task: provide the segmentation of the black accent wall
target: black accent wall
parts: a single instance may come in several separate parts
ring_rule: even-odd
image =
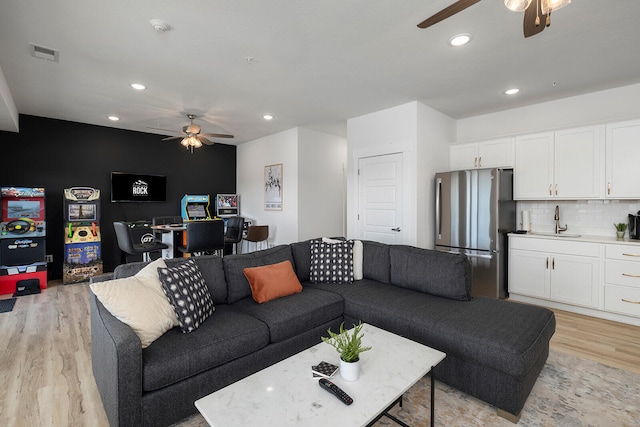
[[[53,255],[54,262],[48,266],[48,279],[61,279],[64,247],[63,189],[76,186],[94,187],[101,190],[101,212],[102,256],[105,272],[111,271],[121,262],[112,222],[117,221],[151,220],[153,216],[180,215],[180,201],[185,194],[215,194],[236,192],[236,146],[218,143],[193,150],[193,154],[180,145],[179,140],[163,141],[161,135],[144,133],[26,115],[19,115],[20,133],[0,132],[0,186],[45,187],[47,225],[46,252]],[[112,171],[167,175],[167,201],[154,203],[112,203],[110,195],[110,175]]]

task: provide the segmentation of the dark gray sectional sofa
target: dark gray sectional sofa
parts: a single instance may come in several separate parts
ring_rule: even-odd
[[[437,379],[493,405],[506,416],[518,416],[548,356],[549,341],[555,330],[555,318],[552,312],[542,308],[470,295],[470,265],[467,257],[411,247],[363,241],[363,279],[350,284],[310,283],[310,240],[257,252],[223,257],[207,256],[194,258],[215,302],[215,313],[194,332],[183,334],[178,326],[170,330],[143,350],[137,336],[129,327],[112,316],[92,293],[91,298],[92,359],[94,376],[111,426],[152,426],[169,425],[196,412],[194,401],[317,343],[330,327],[335,331],[343,320],[347,326],[362,321],[443,351],[448,355],[434,370]],[[243,273],[244,268],[272,264],[290,259],[304,288],[302,292],[260,304],[252,299],[250,287]],[[111,276],[102,276],[95,281],[135,275],[146,263],[119,265]],[[166,260],[168,267],[184,260]]]

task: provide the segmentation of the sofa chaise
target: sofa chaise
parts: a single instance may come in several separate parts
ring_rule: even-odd
[[[544,308],[482,297],[471,297],[471,270],[469,260],[464,256],[400,245],[388,245],[370,241],[362,241],[362,278],[351,283],[319,283],[314,281],[311,248],[313,241],[309,240],[251,253],[220,257],[206,256],[193,258],[214,302],[216,311],[193,332],[183,333],[180,327],[173,327],[143,349],[139,338],[130,327],[112,315],[92,291],[90,298],[93,373],[111,426],[152,426],[169,425],[195,413],[194,401],[319,342],[328,329],[337,330],[342,321],[348,326],[362,321],[445,352],[447,356],[435,369],[435,378],[496,407],[501,415],[515,422],[548,356],[550,340],[555,330],[555,314]],[[277,264],[289,260],[302,287],[301,291],[262,303],[255,301],[243,269]],[[146,266],[145,262],[119,265],[113,273],[93,278],[92,283],[133,276]],[[180,265],[185,259],[166,260],[167,267]]]

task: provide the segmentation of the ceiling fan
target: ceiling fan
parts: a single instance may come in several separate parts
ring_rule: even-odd
[[[199,124],[194,124],[194,120],[197,116],[193,114],[187,114],[187,117],[190,121],[190,125],[182,127],[181,135],[171,137],[167,137],[162,139],[164,141],[176,139],[182,139],[180,143],[192,152],[193,152],[193,148],[200,148],[203,144],[208,145],[212,145],[215,143],[207,138],[233,138],[233,135],[216,133],[201,133],[201,128]]]
[[[550,20],[551,12],[569,4],[572,0],[504,0],[505,6],[509,9],[516,12],[524,11],[523,31],[525,38],[542,32],[546,26],[550,26]],[[481,1],[479,0],[459,0],[418,24],[418,28],[426,28],[446,19]]]

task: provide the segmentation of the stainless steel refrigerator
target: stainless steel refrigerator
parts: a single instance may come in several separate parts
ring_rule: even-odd
[[[509,169],[476,169],[436,174],[436,216],[435,244],[436,250],[464,254],[472,261],[472,294],[504,299],[508,293],[507,278],[507,233],[516,231],[516,205],[513,199],[513,171]]]

